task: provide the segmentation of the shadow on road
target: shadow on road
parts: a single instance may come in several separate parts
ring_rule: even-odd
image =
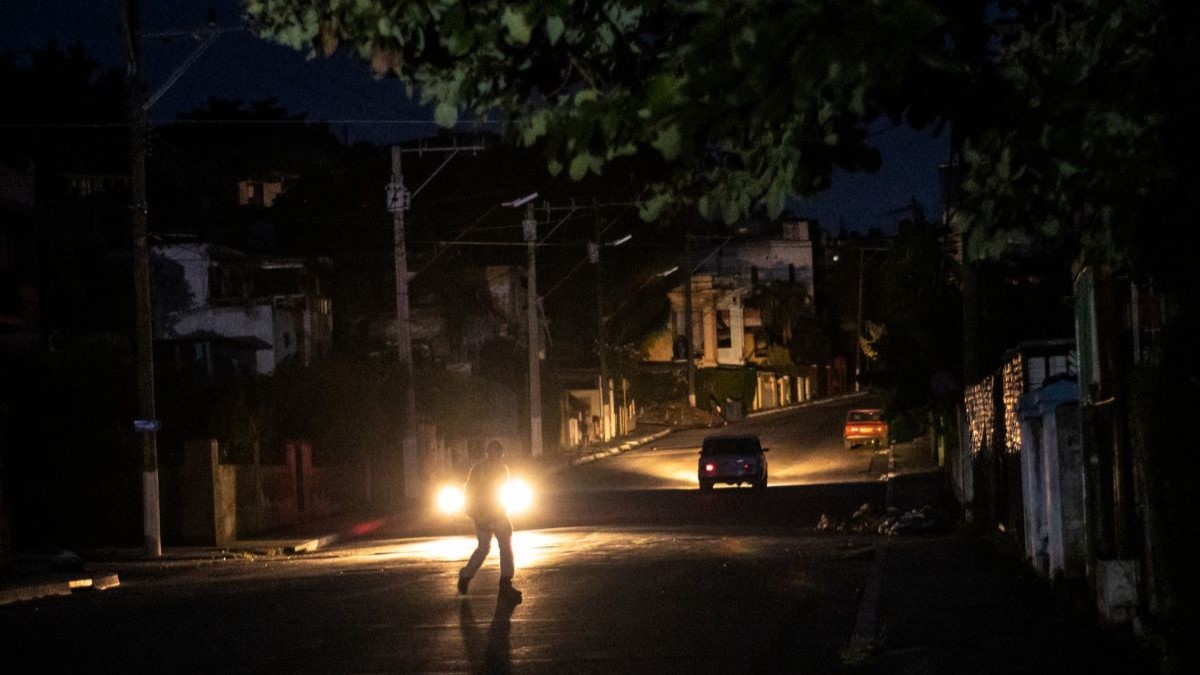
[[[471,665],[471,672],[482,675],[506,675],[512,672],[512,653],[510,637],[511,621],[516,605],[497,596],[495,610],[490,624],[485,632],[482,624],[476,620],[472,604],[469,598],[463,597],[461,601],[459,614],[460,628],[468,660]]]

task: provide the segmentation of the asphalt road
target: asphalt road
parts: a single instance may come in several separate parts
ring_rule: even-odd
[[[880,471],[877,456],[864,448],[848,452],[843,449],[841,432],[847,411],[852,408],[877,406],[881,403],[876,396],[862,396],[819,403],[782,412],[754,417],[720,429],[698,429],[676,432],[649,448],[639,449],[598,462],[584,465],[564,476],[556,488],[572,491],[650,489],[697,489],[697,457],[703,438],[710,434],[730,433],[758,435],[764,447],[768,448],[769,481],[771,486],[790,486],[878,480]]]
[[[276,673],[813,673],[839,671],[872,566],[873,537],[814,532],[815,519],[823,512],[847,514],[861,501],[878,501],[882,494],[871,451],[844,452],[838,433],[847,408],[864,404],[863,399],[816,406],[747,421],[723,431],[758,433],[770,449],[771,487],[763,493],[723,488],[702,496],[695,489],[695,451],[704,432],[681,432],[652,447],[571,469],[539,489],[538,511],[516,522],[517,584],[526,594],[515,608],[497,600],[494,553],[464,598],[454,592],[455,573],[474,545],[465,522],[424,523],[445,535],[414,538],[399,525],[324,552],[300,557],[123,564],[120,589],[0,607],[5,664],[30,664],[17,672],[185,672]]]

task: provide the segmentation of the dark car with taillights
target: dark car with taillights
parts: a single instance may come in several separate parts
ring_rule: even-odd
[[[758,490],[765,489],[768,481],[768,467],[765,453],[769,450],[762,447],[759,437],[752,435],[718,435],[705,438],[702,445],[698,466],[698,479],[701,492],[709,492],[718,483],[733,485],[747,484]]]

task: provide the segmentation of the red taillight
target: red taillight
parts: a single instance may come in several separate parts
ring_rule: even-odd
[[[744,463],[743,466],[744,470],[750,470],[752,466],[750,463]]]
[[[706,471],[711,473],[711,472],[715,471],[715,465],[711,463],[709,463],[705,465],[705,469]]]

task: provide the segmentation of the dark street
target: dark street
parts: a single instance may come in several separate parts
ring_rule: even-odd
[[[681,432],[660,445],[559,473],[535,516],[517,522],[516,559],[524,603],[514,608],[496,602],[494,553],[464,599],[455,595],[454,578],[474,544],[467,535],[405,539],[387,526],[368,539],[302,557],[121,565],[122,586],[112,592],[0,607],[0,628],[24,661],[47,673],[82,664],[95,672],[230,672],[363,673],[386,672],[669,673],[818,672],[835,669],[853,630],[862,589],[871,570],[873,538],[813,532],[821,512],[849,514],[860,502],[883,498],[880,483],[865,480],[872,453],[864,450],[841,456],[838,422],[849,404],[823,405],[748,421],[731,429],[761,433],[771,449],[772,476],[800,475],[802,465],[838,466],[850,484],[813,486],[772,486],[763,495],[723,488],[708,496],[681,488],[688,465],[693,467],[701,431]],[[465,523],[453,523],[449,530],[467,531]]]
[[[63,673],[632,673],[1051,674],[1077,672],[1165,675],[1200,672],[1200,583],[1194,569],[1200,459],[1184,423],[1200,411],[1200,277],[1187,238],[1200,208],[1200,3],[1147,0],[714,1],[40,0],[0,8],[0,641],[0,671]]]
[[[969,538],[943,532],[902,538],[816,530],[822,513],[839,522],[866,502],[878,513],[889,500],[888,484],[873,476],[876,467],[887,467],[887,452],[841,450],[838,429],[846,410],[873,400],[855,396],[737,423],[715,433],[759,433],[770,449],[772,475],[800,475],[815,464],[839,483],[770,486],[764,493],[725,487],[704,495],[686,485],[698,443],[712,429],[673,433],[657,445],[588,463],[541,480],[535,511],[515,522],[516,585],[525,593],[520,606],[498,600],[494,551],[464,598],[455,593],[457,572],[475,545],[467,521],[416,513],[385,520],[371,535],[315,553],[289,557],[240,555],[218,560],[182,553],[157,562],[107,563],[123,580],[116,590],[0,606],[0,632],[7,636],[12,659],[44,672],[152,673],[181,672],[275,673],[695,673],[956,672],[1043,673],[1048,662],[1064,673],[1118,666],[1116,673],[1152,672],[1123,638],[1063,621],[1071,613],[1042,586]],[[890,502],[900,510],[943,503],[943,477],[929,468],[927,450],[919,443],[897,445]],[[1000,628],[1017,620],[1021,629]]]

